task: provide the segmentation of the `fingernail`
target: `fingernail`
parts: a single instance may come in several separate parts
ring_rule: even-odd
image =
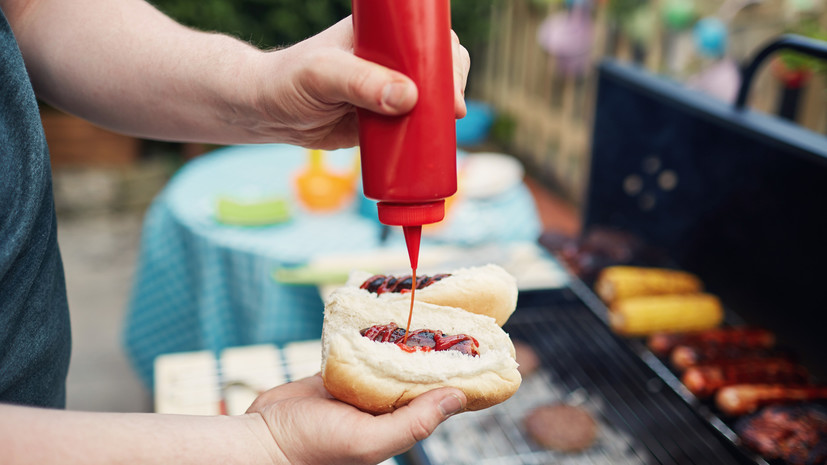
[[[439,407],[444,417],[446,418],[458,412],[463,408],[462,401],[456,394],[451,394],[440,400]]]
[[[386,85],[383,89],[382,98],[382,105],[391,109],[399,109],[403,103],[409,90],[409,85],[405,83],[395,82]]]

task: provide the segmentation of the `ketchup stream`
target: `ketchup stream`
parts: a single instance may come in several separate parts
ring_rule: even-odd
[[[421,239],[421,232],[422,228],[420,224],[417,226],[403,226],[403,231],[409,256],[409,260],[412,268],[412,276],[411,297],[408,320],[406,327],[406,332],[402,342],[403,346],[407,341],[408,336],[410,333],[410,327],[414,304],[415,291],[417,286],[416,270],[418,265],[418,258]]]
[[[412,279],[411,296],[409,312],[408,320],[406,326],[406,332],[402,342],[403,346],[407,341],[408,336],[410,333],[410,326],[412,318],[413,309],[414,303],[414,298],[416,287],[417,282],[416,275],[416,268],[412,268]]]

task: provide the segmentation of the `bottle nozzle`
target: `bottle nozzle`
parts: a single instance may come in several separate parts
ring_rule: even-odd
[[[418,266],[418,260],[421,238],[422,225],[416,225],[414,226],[403,226],[403,231],[409,256],[409,258],[412,270],[416,270]]]

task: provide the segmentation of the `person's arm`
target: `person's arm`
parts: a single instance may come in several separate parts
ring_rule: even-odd
[[[177,24],[143,0],[0,0],[0,5],[13,27],[38,96],[55,106],[115,130],[147,138],[221,143],[284,142],[319,148],[337,148],[356,144],[354,105],[391,115],[409,111],[415,103],[418,91],[405,75],[355,57],[352,52],[352,23],[349,17],[318,35],[286,49],[266,53],[229,36],[195,31]],[[468,69],[468,55],[455,39],[456,116],[464,116],[465,108],[461,97]]]
[[[0,404],[0,462],[10,465],[21,464],[112,464],[116,463],[223,464],[243,463],[256,464],[286,463],[275,444],[269,437],[263,418],[259,415],[201,417],[197,416],[129,413],[109,413],[69,411],[13,406]]]
[[[244,416],[202,416],[83,412],[0,405],[0,463],[11,465],[35,463],[39,464],[86,465],[122,463],[137,464],[319,464],[361,464],[378,463],[408,449],[429,435],[445,419],[464,408],[465,398],[461,391],[446,388],[425,393],[392,414],[374,416],[331,398],[324,389],[320,375],[277,387],[261,395]]]

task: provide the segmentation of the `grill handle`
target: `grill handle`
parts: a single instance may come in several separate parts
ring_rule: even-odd
[[[743,73],[742,80],[734,106],[736,110],[742,110],[745,105],[752,80],[762,62],[773,53],[779,50],[787,49],[810,55],[819,58],[827,60],[827,42],[817,40],[793,34],[785,34],[771,42],[758,52],[751,62],[745,69]]]

